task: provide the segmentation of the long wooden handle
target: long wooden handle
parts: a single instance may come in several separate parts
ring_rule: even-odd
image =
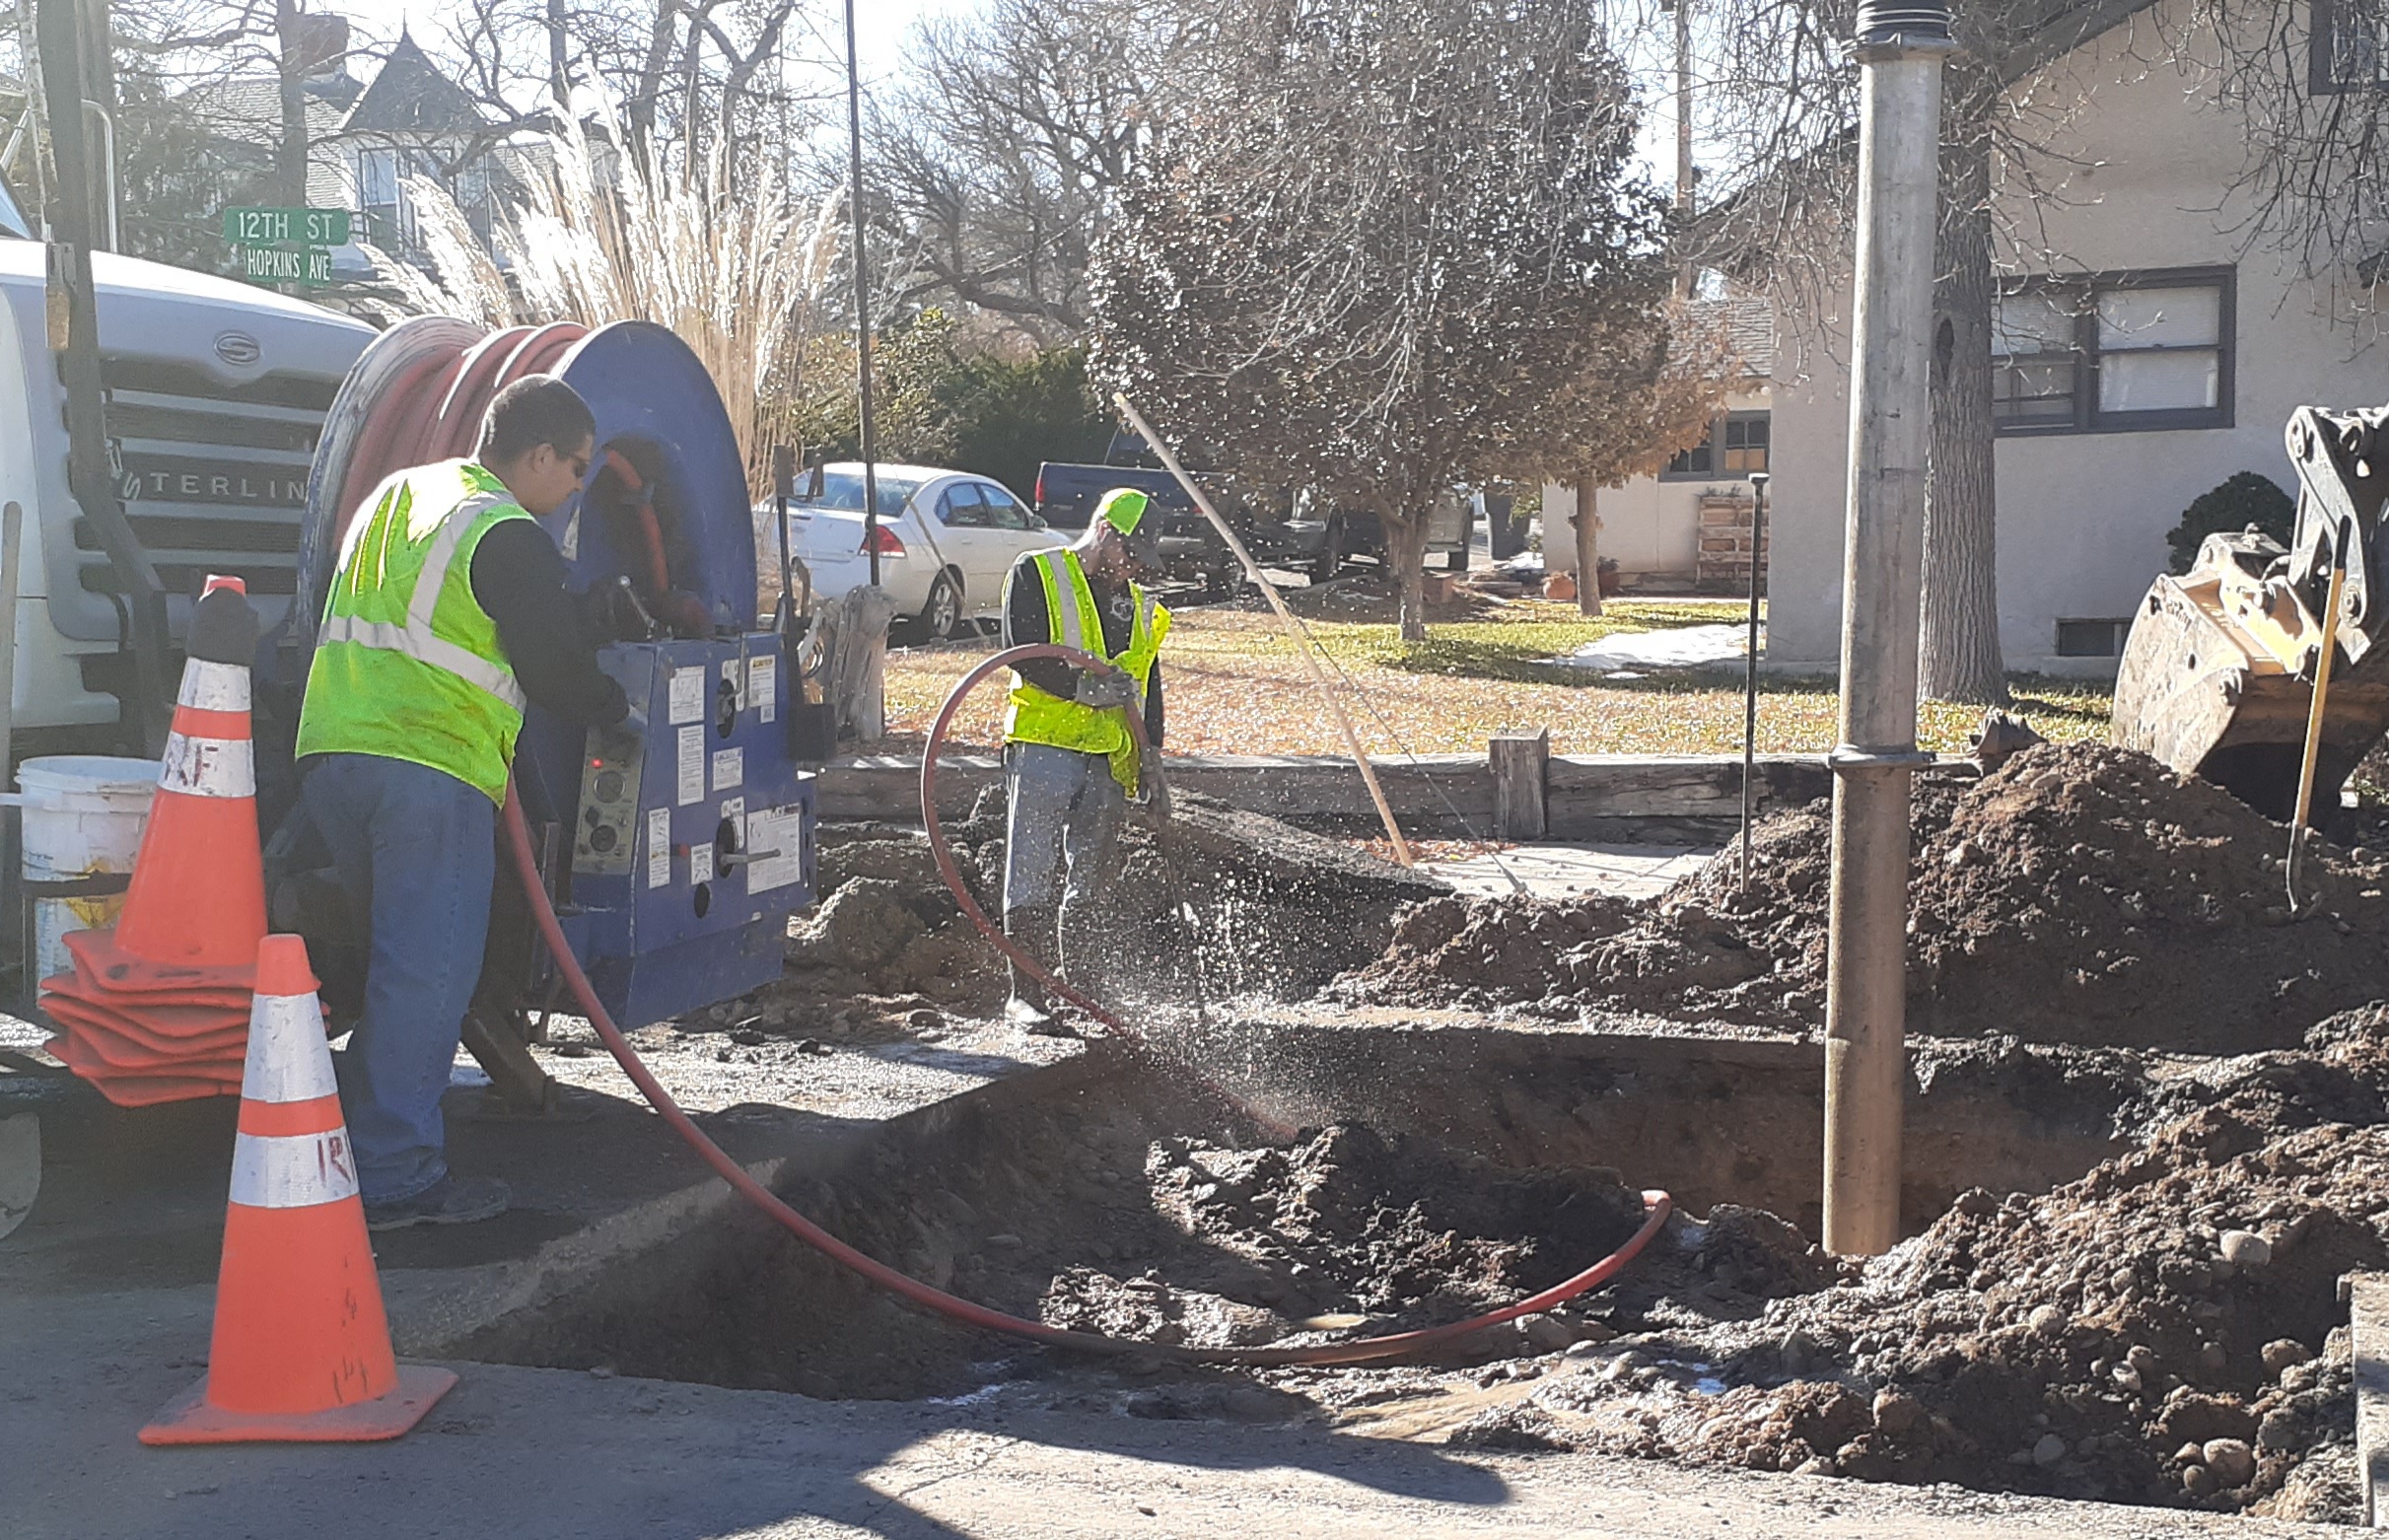
[[[1267,579],[1238,536],[1181,465],[1175,455],[1123,393],[1115,392],[1114,402],[1160,458],[1164,466],[1224,539],[1287,630],[1315,689],[1330,709],[1388,836],[1399,866],[1413,867],[1416,863],[1351,720],[1312,654],[1310,642],[1273,584]]]
[[[2323,623],[2317,670],[2303,751],[2293,829],[2303,829],[2308,823],[2326,709],[2326,704],[2336,650],[2336,635],[2342,602],[2346,571],[2344,561],[2333,568]]]

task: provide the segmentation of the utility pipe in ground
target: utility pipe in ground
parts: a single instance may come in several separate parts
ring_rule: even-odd
[[[1838,746],[1828,760],[1835,770],[1827,999],[1823,1241],[1836,1255],[1880,1255],[1898,1240],[1905,1060],[1903,1039],[1910,789],[1915,765],[1921,562],[1930,427],[1929,385],[1942,64],[1953,48],[1948,5],[1866,0],[1859,9],[1855,56],[1862,70],[1859,216]]]

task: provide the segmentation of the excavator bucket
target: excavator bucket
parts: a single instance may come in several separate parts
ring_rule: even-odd
[[[2113,740],[2219,784],[2267,815],[2284,821],[2292,816],[2322,640],[2321,612],[2336,552],[2345,551],[2349,569],[2317,760],[2317,791],[2334,793],[2389,728],[2389,648],[2376,645],[2389,629],[2389,589],[2380,589],[2382,487],[2389,478],[2389,439],[2381,431],[2389,409],[2345,415],[2307,406],[2292,416],[2286,438],[2302,485],[2297,522],[2288,550],[2258,530],[2208,536],[2187,575],[2158,577],[2137,612],[2121,663],[2113,706]]]

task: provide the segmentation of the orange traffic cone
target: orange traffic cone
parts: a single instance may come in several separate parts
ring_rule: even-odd
[[[145,966],[120,975],[94,957],[95,968],[114,989],[143,991],[193,986],[192,969],[245,971],[252,966],[266,924],[251,736],[249,665],[256,645],[256,621],[239,578],[211,578],[192,616],[189,651],[157,792],[112,944],[115,951]]]
[[[254,1441],[360,1441],[399,1437],[457,1380],[451,1370],[395,1364],[316,990],[304,944],[295,936],[270,936],[259,949],[208,1373],[198,1386],[139,1432],[141,1442],[156,1445]]]
[[[41,1005],[59,1028],[51,1052],[118,1104],[129,1106],[235,1092],[241,1083],[241,1041],[247,1028],[252,971],[266,923],[251,746],[249,663],[257,642],[257,623],[238,578],[213,577],[194,609],[178,701],[152,807],[121,915],[113,929],[72,933],[63,939],[74,964],[72,972],[41,981]]]

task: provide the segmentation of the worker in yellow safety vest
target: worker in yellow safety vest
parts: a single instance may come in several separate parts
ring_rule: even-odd
[[[1024,662],[1014,671],[1006,729],[1005,762],[1009,808],[1003,913],[1005,933],[1046,967],[1084,989],[1096,948],[1092,923],[1128,800],[1140,793],[1143,777],[1128,714],[1141,714],[1148,745],[1158,753],[1164,731],[1158,653],[1169,629],[1169,614],[1135,580],[1159,570],[1159,520],[1141,491],[1114,488],[1101,498],[1084,535],[1070,547],[1022,555],[1007,577],[1003,637],[1007,646],[1057,643],[1105,660],[1112,665],[1099,671],[1049,659]],[[1032,1033],[1068,1034],[1044,989],[1015,966],[1007,1017]]]
[[[327,847],[357,932],[369,939],[363,1010],[335,1064],[369,1226],[377,1229],[484,1220],[508,1207],[507,1186],[493,1177],[454,1177],[447,1166],[441,1103],[485,949],[495,862],[494,835],[527,702],[576,725],[613,725],[630,715],[623,688],[600,670],[556,542],[538,522],[570,504],[591,472],[596,429],[588,404],[563,381],[536,375],[508,385],[489,406],[475,456],[397,471],[378,487],[348,525],[309,672],[296,745],[307,811]]]

